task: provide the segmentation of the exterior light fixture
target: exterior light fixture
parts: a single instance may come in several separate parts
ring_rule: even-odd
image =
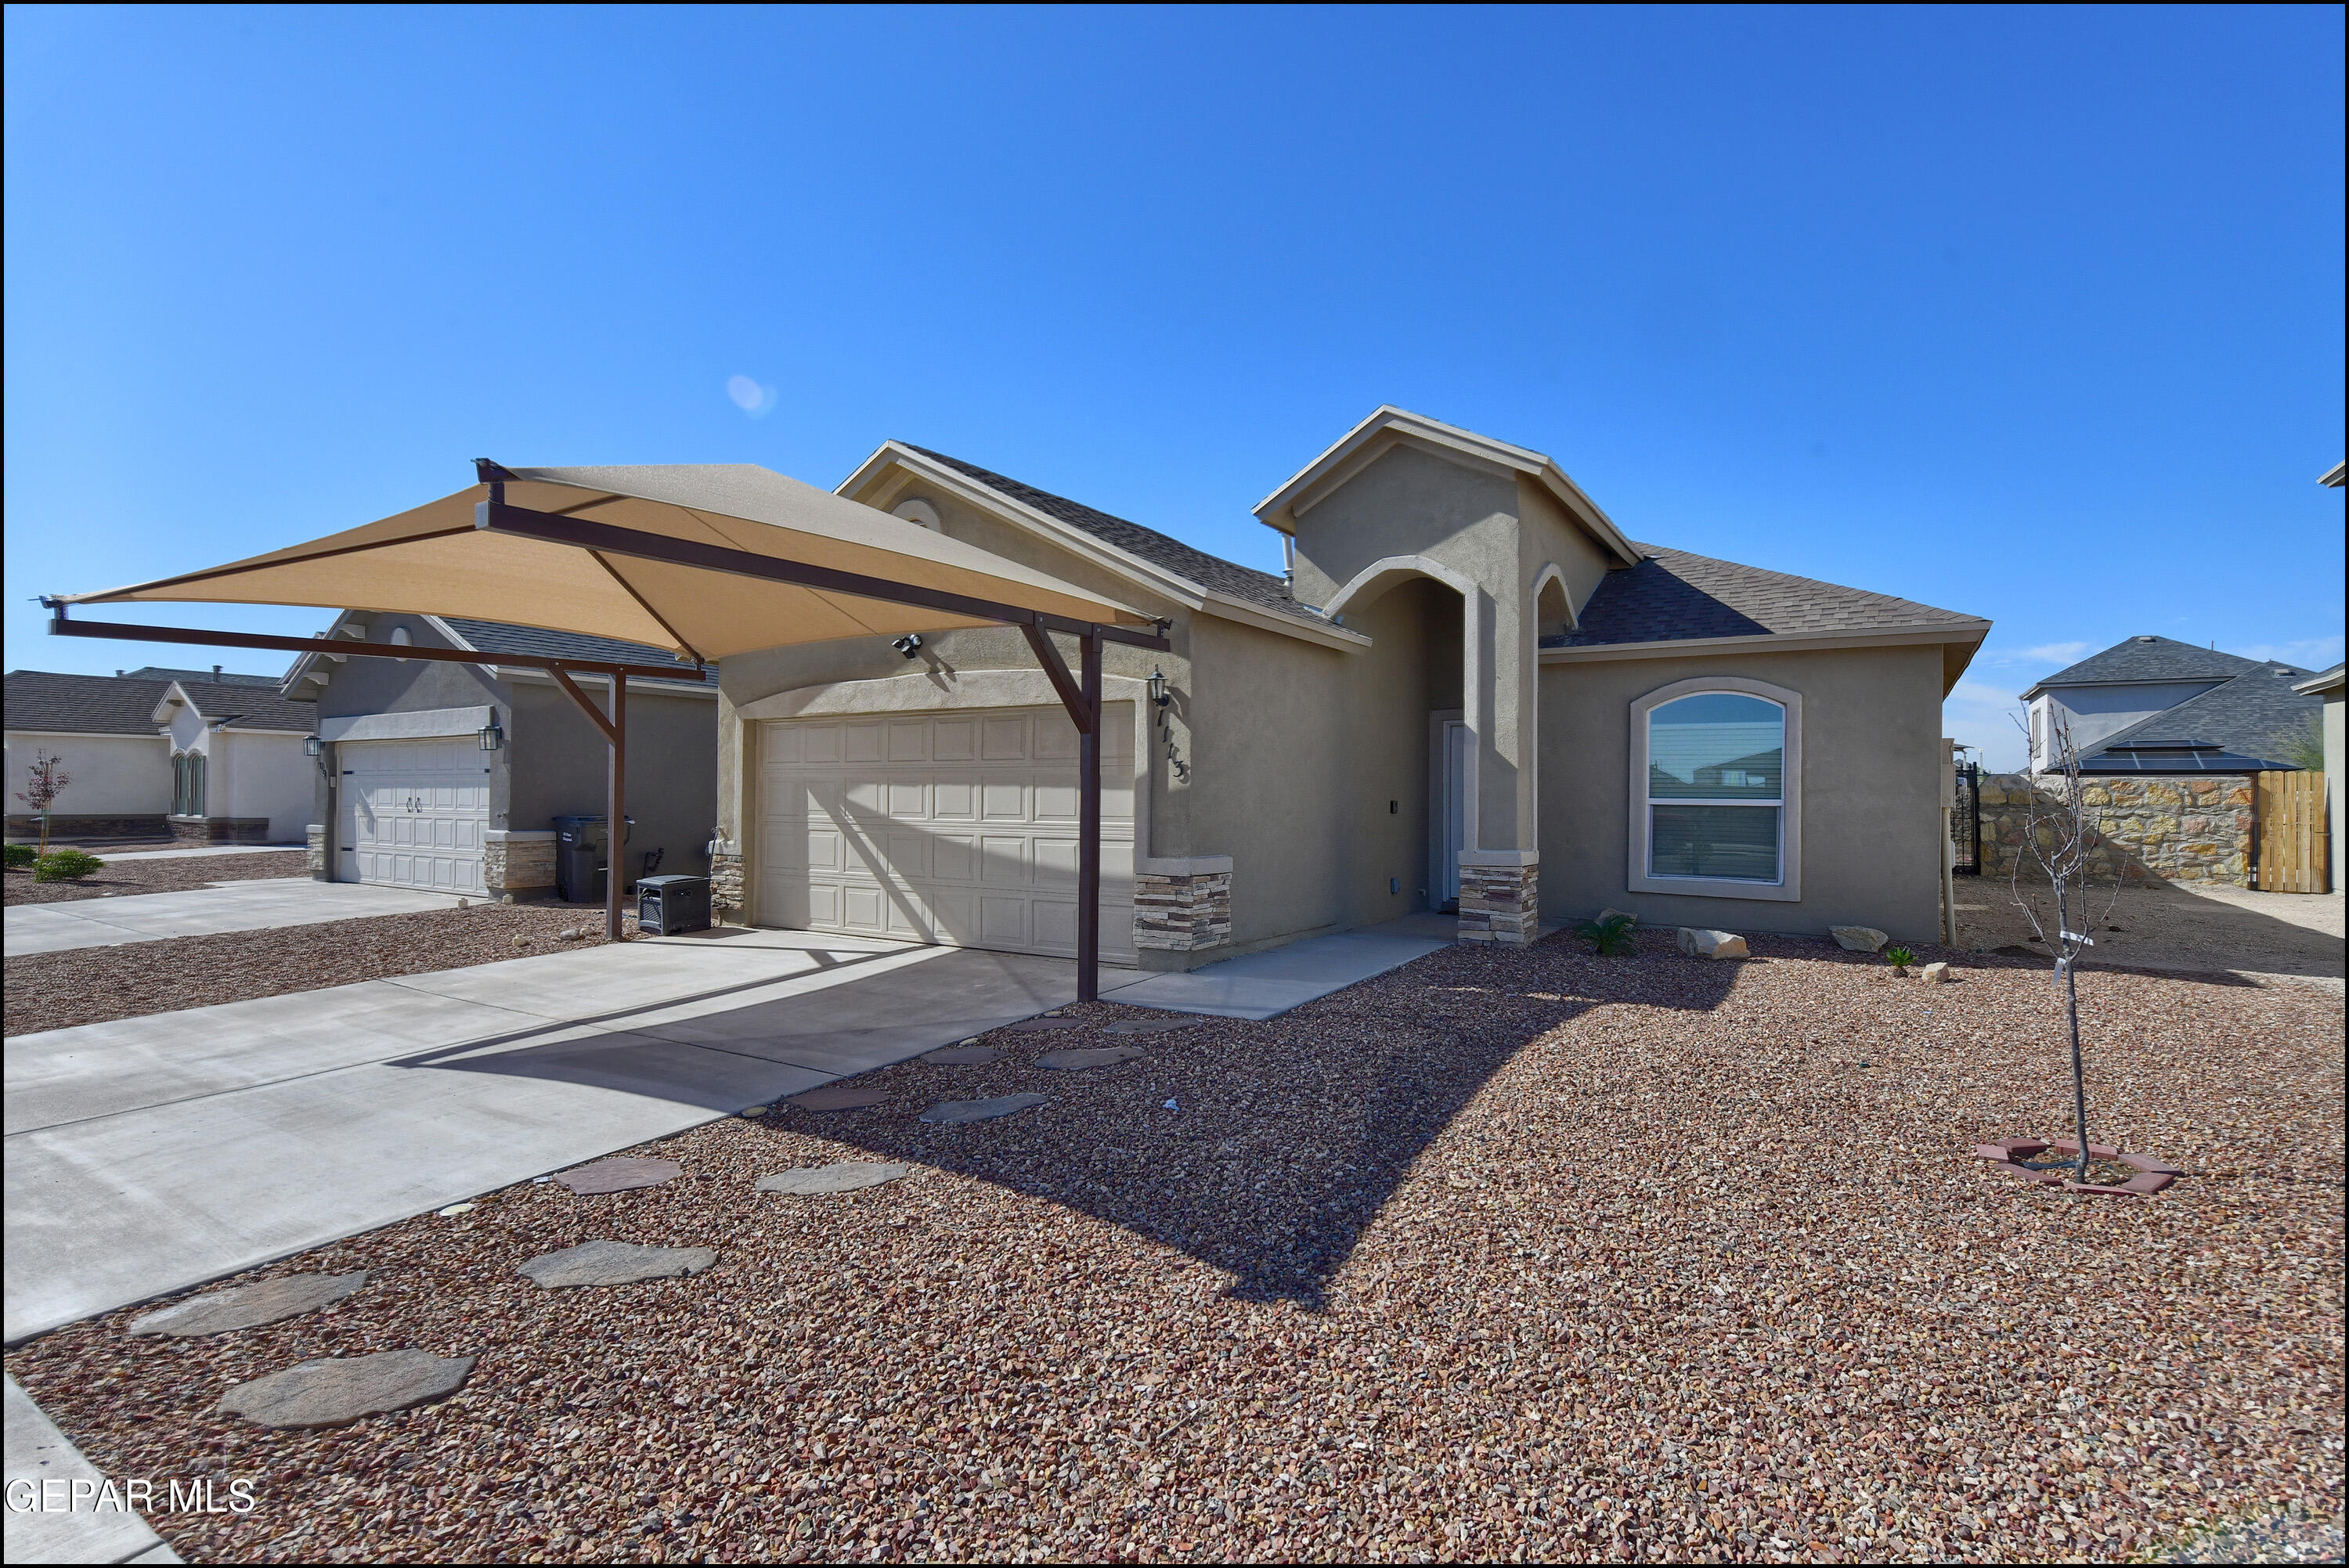
[[[318,735],[314,734],[305,737],[303,744],[305,755],[313,758],[320,757],[323,753],[323,740]]]
[[[489,723],[477,733],[480,745],[484,751],[495,751],[501,748],[503,738],[503,733],[493,712]]]
[[[1154,705],[1162,707],[1167,706],[1171,700],[1166,680],[1161,669],[1154,665],[1154,671],[1147,683],[1150,698]]]
[[[923,645],[923,641],[918,634],[908,634],[893,641],[891,645],[907,659],[911,660],[916,657],[919,650]]]

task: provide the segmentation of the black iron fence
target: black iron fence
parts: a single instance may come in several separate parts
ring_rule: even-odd
[[[1961,762],[1955,767],[1955,792],[1950,821],[1955,873],[1964,875],[1981,875],[1981,835],[1979,800],[1980,765]]]

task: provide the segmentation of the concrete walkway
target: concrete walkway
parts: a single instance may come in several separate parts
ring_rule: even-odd
[[[327,883],[295,877],[228,882],[201,889],[8,907],[5,912],[5,954],[11,957],[26,954],[448,908],[457,896],[405,889],[349,883]]]
[[[1269,1019],[1314,999],[1452,945],[1456,938],[1457,917],[1427,913],[1232,958],[1188,973],[1159,975],[1102,993],[1104,1000],[1168,1010],[1253,1019]]]
[[[5,1558],[9,1563],[174,1563],[182,1562],[132,1508],[100,1505],[121,1502],[98,1491],[98,1482],[128,1479],[103,1477],[9,1376],[5,1382],[5,1436],[6,1495]]]
[[[109,862],[198,858],[212,856],[264,853],[282,853],[303,851],[307,845],[298,842],[260,845],[239,845],[222,844],[155,850],[115,851],[91,851]]]

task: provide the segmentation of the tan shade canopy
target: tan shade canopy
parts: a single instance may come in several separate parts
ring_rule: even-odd
[[[455,615],[635,641],[709,661],[775,645],[998,624],[994,619],[476,529],[475,504],[490,499],[490,486],[479,483],[421,507],[352,530],[198,573],[65,599],[74,604],[158,601],[265,603]],[[506,505],[974,598],[1083,622],[1134,625],[1149,620],[1133,610],[955,540],[752,464],[516,469],[503,486]]]

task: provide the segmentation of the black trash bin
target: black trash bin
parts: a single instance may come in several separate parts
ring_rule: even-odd
[[[601,903],[605,900],[601,872],[608,861],[607,817],[596,816],[559,816],[553,820],[556,835],[556,878],[558,896],[566,902]],[[633,816],[626,819],[626,831],[632,834]]]
[[[669,874],[641,878],[636,885],[639,901],[638,922],[641,933],[666,935],[710,929],[710,878],[699,875]]]

